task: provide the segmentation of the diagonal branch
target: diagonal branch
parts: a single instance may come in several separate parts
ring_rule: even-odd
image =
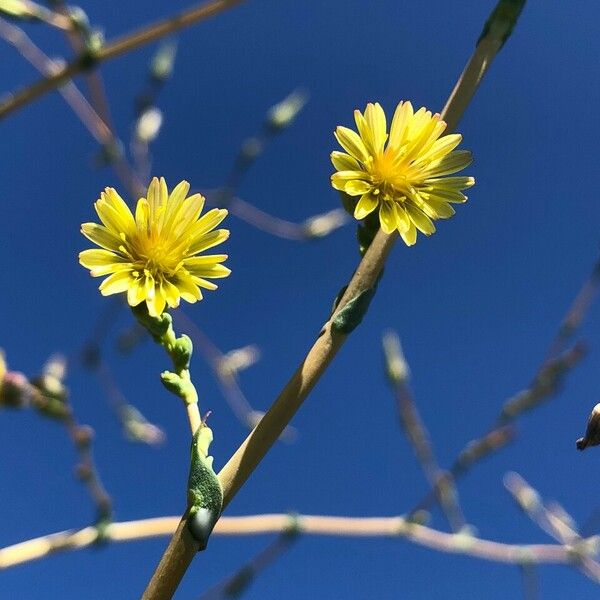
[[[178,14],[129,33],[106,44],[92,55],[83,55],[59,69],[53,74],[38,81],[22,90],[10,94],[7,99],[0,103],[0,119],[40,97],[44,94],[55,89],[68,80],[100,63],[116,57],[214,16],[238,4],[244,0],[209,0],[208,2],[192,7]]]

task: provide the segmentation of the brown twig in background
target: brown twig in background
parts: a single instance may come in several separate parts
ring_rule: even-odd
[[[223,598],[238,598],[244,593],[258,574],[271,564],[289,549],[297,538],[296,534],[292,532],[284,532],[277,537],[232,575],[209,590],[200,597],[200,600],[219,600]]]
[[[227,356],[221,352],[204,331],[200,329],[182,309],[173,314],[175,322],[181,323],[182,330],[188,334],[192,340],[194,348],[198,349],[204,360],[211,369],[224,397],[237,419],[245,426],[253,429],[264,413],[255,410],[247,399],[240,386],[237,379],[237,370],[227,369]],[[293,426],[289,426],[284,429],[280,437],[282,441],[292,442],[296,437],[298,432]]]
[[[382,340],[387,378],[395,397],[400,421],[417,459],[453,531],[460,531],[465,525],[465,519],[458,501],[458,493],[452,476],[441,469],[435,456],[432,443],[428,432],[420,416],[411,390],[408,383],[409,377],[409,369],[404,357],[398,336],[395,332],[389,331],[384,335]]]
[[[115,137],[111,129],[96,111],[72,81],[68,81],[59,88],[59,92],[92,136],[103,148],[116,149],[120,146],[119,140]],[[50,75],[61,68],[60,64],[43,53],[20,28],[0,18],[0,36],[17,49],[24,58],[41,73]],[[141,193],[144,188],[124,157],[119,151],[115,150],[111,155],[111,161],[118,176],[131,194],[136,195]]]
[[[476,463],[501,448],[513,439],[515,435],[514,421],[525,412],[537,407],[557,392],[562,381],[568,373],[585,355],[586,347],[581,341],[565,351],[566,344],[579,329],[600,288],[600,260],[594,266],[590,275],[579,290],[561,322],[544,360],[538,369],[530,386],[507,400],[504,404],[498,417],[496,426],[479,439],[469,442],[461,452],[449,472],[454,479],[461,477]],[[413,508],[412,513],[431,508],[438,499],[433,491],[427,495]]]
[[[568,514],[557,514],[545,506],[538,492],[523,479],[519,474],[513,472],[505,474],[504,483],[506,488],[526,515],[544,531],[553,538],[570,549],[573,555],[573,562],[586,576],[600,584],[600,564],[592,558],[597,552],[599,545],[598,537],[588,538],[582,538],[576,530],[572,528],[573,520]]]
[[[0,119],[31,102],[48,92],[55,89],[69,79],[105,61],[116,57],[216,15],[240,3],[243,0],[209,0],[208,2],[190,8],[177,15],[169,17],[129,33],[106,44],[92,54],[82,56],[62,67],[53,74],[33,84],[22,90],[9,94],[8,98],[0,103]]]
[[[68,398],[68,392],[63,384],[66,368],[66,358],[57,355],[50,358],[46,364],[41,375],[32,379],[23,393],[25,398],[42,414],[59,422],[64,425],[79,456],[79,463],[76,470],[77,477],[84,483],[97,509],[96,534],[97,539],[101,539],[104,533],[104,529],[112,518],[112,501],[103,485],[94,462],[92,450],[93,430],[88,426],[79,424],[76,419],[71,405]]]

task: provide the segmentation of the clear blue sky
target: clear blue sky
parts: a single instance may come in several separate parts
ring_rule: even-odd
[[[529,2],[512,37],[493,66],[459,128],[476,160],[468,172],[478,179],[467,203],[431,237],[410,248],[397,244],[368,317],[351,338],[293,422],[301,433],[295,446],[277,444],[228,509],[230,515],[293,510],[303,513],[379,516],[404,513],[428,488],[397,423],[393,401],[382,374],[380,336],[387,327],[399,331],[412,372],[412,385],[442,465],[449,466],[461,447],[491,424],[504,400],[528,384],[565,309],[595,262],[600,242],[600,209],[596,187],[600,125],[598,2],[585,0],[576,4]],[[439,110],[469,56],[493,2],[331,0],[326,2],[251,1],[211,21],[181,34],[175,74],[159,98],[165,126],[153,148],[154,172],[173,184],[184,178],[200,189],[221,185],[242,140],[258,129],[266,109],[298,85],[310,91],[311,100],[295,124],[269,147],[241,187],[241,196],[268,211],[296,222],[339,205],[329,181],[334,126],[351,123],[352,110],[378,100],[389,113],[401,98]],[[86,246],[78,225],[93,218],[92,204],[102,187],[119,184],[111,169],[94,169],[95,144],[55,92],[0,123],[0,199],[4,205],[0,222],[0,341],[13,368],[34,375],[51,352],[75,353],[106,303],[75,257]],[[228,249],[232,274],[218,291],[187,311],[224,351],[253,342],[264,352],[260,363],[242,375],[242,386],[256,408],[267,408],[309,347],[335,296],[357,263],[354,225],[310,245],[269,237],[231,216]],[[546,497],[558,500],[581,523],[600,502],[597,480],[600,450],[577,453],[574,444],[598,395],[600,310],[594,306],[583,330],[592,350],[555,400],[521,419],[517,443],[475,468],[459,485],[463,511],[482,537],[507,542],[545,542],[549,540],[519,512],[501,484],[504,472],[516,469]],[[276,599],[519,598],[521,591],[518,568],[432,552],[403,541],[305,537],[254,582],[247,598]],[[161,387],[157,374],[166,364],[159,348],[146,343],[131,358],[121,359],[110,343],[106,355],[129,400],[165,429],[169,440],[160,450],[126,443],[95,379],[79,368],[68,379],[77,416],[96,429],[95,455],[120,520],[181,513],[185,503],[188,435],[183,409]],[[61,428],[30,413],[0,413],[4,457],[0,464],[0,546],[92,521],[93,509],[85,492],[72,476],[75,455]],[[61,555],[1,573],[2,595],[13,598],[134,598],[141,592],[167,541],[162,539]],[[212,539],[208,552],[198,557],[181,587],[179,598],[194,598],[264,546],[268,538]],[[135,96],[143,85],[150,47],[102,66],[119,133],[129,136]],[[246,434],[225,404],[206,365],[197,356],[193,364],[204,408],[213,410],[215,464],[220,468]],[[185,6],[186,2],[131,2],[86,2],[87,14],[112,37]],[[597,597],[597,587],[573,569],[543,566],[539,573],[542,599]],[[0,43],[0,90],[8,91],[37,77],[12,48]],[[51,55],[67,50],[59,34],[28,25],[27,31]],[[444,529],[445,521],[437,511],[431,524]],[[113,333],[131,321],[123,313]]]

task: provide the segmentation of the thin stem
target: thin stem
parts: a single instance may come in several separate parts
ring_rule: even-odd
[[[215,526],[213,535],[242,536],[295,532],[299,534],[344,537],[380,537],[403,538],[413,543],[437,551],[459,554],[500,563],[520,564],[524,562],[566,564],[574,564],[576,560],[570,547],[559,544],[506,544],[463,534],[456,534],[444,532],[411,522],[401,516],[383,517],[360,517],[265,514],[248,516],[222,517]],[[93,545],[98,535],[94,527],[87,527],[78,531],[70,530],[36,538],[0,549],[0,569],[10,568],[16,565],[46,557],[58,551],[82,549]],[[112,542],[123,542],[171,535],[181,519],[178,515],[125,522],[110,523],[106,529],[106,539]],[[594,537],[584,541],[591,544],[598,538]]]
[[[238,598],[246,589],[259,573],[276,560],[289,549],[298,536],[284,532],[282,533],[247,562],[237,569],[235,573],[216,585],[201,596],[199,600],[219,600],[223,598]]]
[[[227,506],[283,431],[327,368],[347,338],[345,334],[332,331],[333,319],[346,307],[349,301],[374,288],[389,253],[397,238],[397,234],[388,235],[379,230],[359,265],[332,315],[319,333],[316,341],[288,383],[263,418],[225,465],[218,475],[223,489],[223,509]],[[186,525],[187,514],[184,514],[143,595],[143,600],[155,600],[172,597],[197,551]],[[442,118],[450,117],[450,129],[455,126],[502,43],[483,38],[477,46],[474,54],[458,82],[442,114]],[[475,63],[479,64],[477,79],[470,76]],[[463,92],[462,87],[469,88]]]
[[[10,94],[6,100],[0,103],[0,119],[59,86],[76,75],[90,68],[90,60],[92,66],[121,55],[216,15],[238,4],[244,0],[210,0],[203,4],[192,7],[181,13],[129,33],[103,46],[91,57],[81,57],[66,65],[52,75],[38,81],[24,89]]]
[[[384,352],[386,360],[388,379],[395,397],[400,423],[413,450],[418,462],[438,501],[453,531],[459,531],[465,524],[465,519],[458,500],[458,494],[452,476],[441,469],[435,455],[430,435],[421,417],[409,384],[409,370],[404,358],[398,336],[392,332],[388,332],[383,339]]]

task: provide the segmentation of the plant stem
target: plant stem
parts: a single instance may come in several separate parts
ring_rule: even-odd
[[[227,506],[282,432],[329,365],[348,336],[332,331],[332,321],[350,300],[373,287],[380,274],[386,259],[397,237],[396,233],[389,235],[379,230],[355,272],[335,311],[321,330],[316,341],[288,383],[265,415],[219,473],[224,495],[223,510]],[[185,513],[177,529],[143,595],[143,600],[159,600],[172,597],[196,552],[186,525]],[[454,89],[442,113],[442,119],[450,118],[449,129],[454,127],[467,106],[482,78],[502,44],[498,41],[489,41],[485,38],[480,41]]]

